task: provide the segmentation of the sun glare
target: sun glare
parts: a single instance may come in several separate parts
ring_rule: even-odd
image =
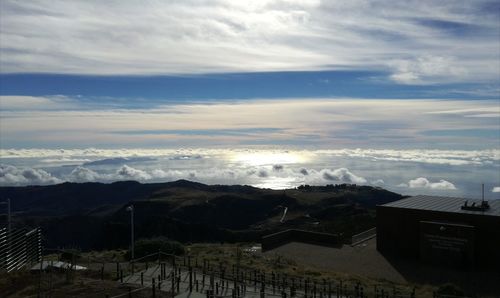
[[[234,162],[252,166],[259,166],[281,164],[293,164],[305,162],[306,157],[298,153],[286,152],[280,152],[264,151],[262,152],[257,152],[239,153],[234,155],[232,159]]]

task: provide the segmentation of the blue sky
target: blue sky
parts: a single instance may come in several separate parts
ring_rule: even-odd
[[[188,101],[211,100],[305,98],[340,98],[344,97],[374,99],[436,99],[498,99],[499,83],[494,81],[483,83],[470,82],[438,84],[415,85],[399,84],[389,80],[387,72],[339,70],[335,71],[303,71],[213,74],[182,76],[115,76],[87,76],[52,74],[1,74],[0,79],[0,90],[2,95],[19,95],[36,96],[61,95],[77,97],[81,100],[118,101],[124,105],[136,106],[175,101],[179,102]]]
[[[23,167],[49,171],[32,177],[47,177],[39,183],[71,177],[41,162],[44,150],[62,150],[88,148],[102,149],[213,148],[220,150],[249,148],[263,150],[341,150],[346,149],[411,151],[429,150],[439,155],[468,151],[490,156],[482,174],[491,175],[491,166],[499,168],[500,128],[500,11],[498,1],[305,1],[301,0],[215,1],[188,0],[178,2],[138,1],[6,1],[0,2],[0,144],[2,163],[18,168],[3,168],[0,183],[11,184],[31,180],[23,176]],[[393,187],[416,185],[454,190],[445,183],[439,184],[444,177],[409,183],[418,178],[429,178],[429,168],[419,167],[422,173],[398,182],[390,179]],[[336,163],[321,165],[311,161],[305,163],[322,178],[322,170],[336,171],[340,178],[352,160]],[[23,149],[37,149],[40,155],[13,159],[11,149],[22,155]],[[87,172],[87,178],[108,181],[111,174]],[[141,177],[157,177],[140,163],[137,171],[147,171]],[[494,174],[492,184],[500,185],[500,176]],[[368,184],[378,179],[360,176]],[[187,173],[181,171],[177,178],[186,178]],[[481,172],[482,166],[474,165],[473,170]],[[7,181],[7,172],[17,179]]]

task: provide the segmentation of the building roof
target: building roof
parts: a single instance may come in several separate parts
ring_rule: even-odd
[[[467,200],[469,207],[473,202],[477,205],[481,205],[481,200],[464,198],[418,195],[382,205],[384,207],[389,207],[409,209],[425,210],[434,211],[455,213],[472,214],[479,215],[500,216],[500,200],[490,200],[488,201],[490,208],[484,211],[463,210],[461,208]]]

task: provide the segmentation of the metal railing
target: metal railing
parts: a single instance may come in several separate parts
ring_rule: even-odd
[[[351,241],[351,245],[355,245],[370,239],[376,236],[376,228],[372,228],[368,230],[360,233],[353,236],[352,237]]]
[[[40,262],[42,250],[41,243],[41,232],[40,228],[37,228],[30,230],[24,228],[20,229],[9,230],[6,228],[0,228],[0,271],[4,271],[9,272],[22,269],[24,267],[35,262]]]

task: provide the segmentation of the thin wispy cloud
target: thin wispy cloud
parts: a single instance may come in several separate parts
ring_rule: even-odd
[[[490,1],[313,1],[292,0],[268,1],[191,1],[122,1],[118,2],[94,1],[2,1],[0,12],[0,68],[3,73],[61,73],[105,75],[110,74],[132,74],[139,75],[304,70],[349,69],[377,70],[387,73],[386,79],[402,84],[431,84],[447,82],[483,82],[496,81],[499,75],[498,10],[492,9]]]
[[[2,96],[2,100],[9,109],[3,109],[0,129],[3,148],[40,147],[85,147],[91,144],[98,147],[124,147],[156,147],[160,146],[177,147],[183,146],[202,147],[222,145],[229,146],[266,145],[312,146],[319,148],[409,148],[413,146],[438,149],[484,149],[495,148],[497,142],[486,133],[498,129],[498,117],[464,117],[474,113],[497,113],[497,103],[490,101],[392,100],[314,99],[290,100],[246,100],[242,101],[174,104],[154,106],[150,108],[111,108],[94,104],[93,108],[84,102],[76,102],[70,99]],[[480,138],[481,142],[469,142]],[[31,104],[39,101],[42,105]]]

